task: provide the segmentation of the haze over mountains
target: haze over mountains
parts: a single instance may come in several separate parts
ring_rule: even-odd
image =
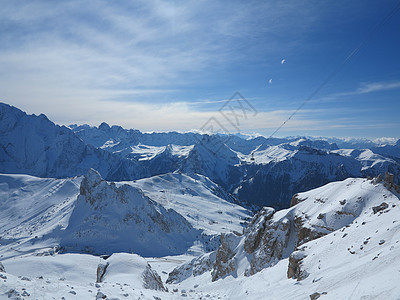
[[[204,299],[264,299],[267,295],[272,299],[298,299],[377,298],[394,299],[400,295],[400,289],[391,282],[400,269],[399,201],[400,191],[400,140],[382,139],[378,141],[303,137],[274,138],[213,135],[190,132],[145,133],[103,123],[98,128],[85,125],[58,126],[43,115],[29,115],[10,105],[0,103],[0,295],[14,299],[46,299],[52,297],[70,299],[172,299],[181,298]]]

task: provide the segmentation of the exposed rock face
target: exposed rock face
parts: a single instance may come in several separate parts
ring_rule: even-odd
[[[297,279],[299,281],[306,278],[309,274],[307,272],[301,269],[301,267],[302,261],[305,257],[304,253],[300,250],[292,253],[289,257],[287,276],[289,278]]]
[[[394,174],[387,172],[386,171],[385,176],[384,184],[389,190],[393,190],[397,192],[398,193],[400,193],[400,185],[397,185],[394,181]]]
[[[221,236],[221,246],[211,255],[203,256],[179,267],[171,273],[168,282],[173,283],[193,275],[193,266],[202,265],[203,272],[211,271],[213,281],[229,276],[237,276],[241,274],[249,277],[267,267],[275,265],[282,259],[289,258],[288,277],[302,280],[308,276],[307,271],[302,269],[302,261],[306,258],[304,254],[304,244],[317,239],[351,224],[362,215],[367,214],[373,210],[378,212],[387,208],[386,200],[385,189],[381,184],[377,188],[382,193],[371,202],[370,195],[374,182],[364,179],[348,179],[344,181],[329,184],[324,187],[297,195],[299,203],[288,209],[275,212],[273,208],[264,208],[257,213],[249,223],[242,236],[237,236],[233,234]]]
[[[300,201],[299,197],[298,199],[298,194],[297,194],[293,195],[293,196],[290,203],[290,207],[294,207],[293,206],[298,204]]]
[[[98,283],[102,282],[103,277],[109,264],[108,262],[106,263],[100,263],[97,268],[97,272],[96,283]]]
[[[216,253],[216,258],[212,273],[212,281],[222,278],[231,273],[237,268],[236,262],[233,258],[236,253],[235,249],[237,245],[240,240],[240,238],[233,234],[225,234],[227,235],[221,234],[221,243]]]
[[[168,290],[169,289],[165,288],[162,282],[161,278],[157,273],[156,271],[152,270],[152,268],[148,264],[145,270],[142,274],[143,280],[143,284],[144,288],[149,289],[168,292]]]
[[[388,208],[388,204],[385,202],[382,203],[378,206],[373,207],[372,210],[373,208],[373,213],[375,214],[379,212],[380,211],[384,210]]]
[[[214,265],[216,261],[216,251],[209,253],[204,255],[199,258],[194,259],[190,262],[179,267],[174,269],[169,275],[168,280],[167,278],[166,283],[178,283],[186,279],[191,276],[195,277],[204,274],[205,272],[212,271]]]
[[[253,218],[246,229],[242,237],[231,234],[221,236],[221,245],[214,254],[207,257],[203,256],[179,267],[170,273],[167,283],[175,283],[179,282],[193,274],[193,265],[203,265],[203,270],[207,271],[211,270],[212,278],[212,282],[230,275],[235,275],[238,267],[238,263],[244,256],[248,257],[249,264],[243,275],[250,276],[269,266],[273,266],[280,260],[287,257],[298,247],[307,242],[320,237],[334,230],[330,228],[322,228],[310,225],[309,216],[301,212],[297,212],[292,209],[283,214],[282,212],[276,213],[273,208],[264,207]],[[293,267],[295,275],[305,279],[303,272],[299,275],[301,271]],[[300,261],[292,258],[294,266],[299,265]]]

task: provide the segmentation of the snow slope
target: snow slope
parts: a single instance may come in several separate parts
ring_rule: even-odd
[[[109,298],[174,299],[310,299],[311,295],[325,299],[397,299],[400,294],[400,289],[396,282],[400,264],[400,206],[399,195],[387,189],[388,183],[377,180],[355,179],[351,178],[340,182],[334,182],[321,187],[295,196],[292,203],[298,203],[289,209],[275,212],[272,208],[265,208],[254,217],[242,236],[229,233],[224,234],[222,243],[218,250],[181,264],[189,258],[181,255],[162,258],[147,258],[153,270],[144,277],[148,265],[142,258],[131,254],[115,254],[106,260],[88,254],[58,254],[54,252],[39,256],[27,253],[1,258],[5,271],[0,273],[0,294],[6,297],[32,299],[39,298],[93,299],[104,294]],[[165,280],[165,272],[170,272],[175,268],[175,277],[181,276],[180,280],[162,284],[168,291],[149,289],[159,285],[157,273]],[[163,183],[158,175],[150,181],[145,194],[156,195],[157,185]],[[101,283],[96,283],[98,266],[108,264]],[[145,179],[134,184],[146,186]],[[174,182],[167,177],[179,174],[167,174],[166,182]],[[24,181],[33,179],[27,176]]]
[[[255,216],[243,236],[225,235],[218,250],[183,265],[171,272],[168,281],[183,286],[189,286],[197,282],[209,282],[209,287],[216,291],[223,291],[231,300],[246,297],[254,299],[261,299],[267,296],[271,299],[304,299],[315,292],[327,292],[326,299],[351,298],[358,299],[367,295],[392,299],[399,295],[400,289],[393,284],[392,276],[398,272],[400,248],[400,206],[399,195],[389,190],[381,183],[364,179],[348,179],[341,182],[335,182],[296,196],[298,204],[288,209],[275,212],[271,208],[266,208]],[[234,288],[226,289],[227,284]]]
[[[27,175],[18,175],[0,174],[0,253],[1,257],[16,256],[25,253],[35,253],[39,254],[45,252],[53,251],[52,247],[56,245],[54,241],[43,238],[57,228],[65,228],[68,224],[68,220],[79,192],[79,187],[81,178],[60,179],[40,178]]]
[[[110,254],[116,252],[131,252],[146,256],[159,256],[184,253],[193,243],[196,237],[200,232],[194,229],[182,216],[172,209],[166,209],[158,203],[145,196],[141,190],[130,185],[124,184],[118,186],[103,180],[98,172],[92,169],[83,179],[80,188],[80,192],[69,220],[67,228],[53,232],[51,236],[55,238],[60,238],[60,244],[65,252],[73,251],[100,254]]]
[[[1,246],[0,253],[5,257],[31,252],[44,253],[58,251],[61,245],[63,251],[81,251],[100,254],[122,251],[138,253],[144,256],[159,256],[184,253],[188,251],[199,253],[215,249],[218,245],[218,235],[222,232],[242,232],[244,225],[251,215],[249,211],[234,203],[235,199],[206,177],[199,175],[192,177],[177,173],[166,174],[136,181],[111,183],[104,181],[96,171],[90,171],[86,176],[67,179],[44,179],[26,175],[0,175],[0,210]],[[154,240],[159,241],[159,246],[154,247]]]
[[[166,174],[138,180],[133,182],[122,182],[139,188],[151,199],[161,204],[167,209],[173,209],[186,218],[194,228],[202,230],[204,234],[212,235],[236,231],[242,233],[244,221],[251,217],[251,213],[242,207],[234,203],[237,200],[227,193],[216,184],[204,176],[197,174],[190,176],[180,173],[169,173]]]

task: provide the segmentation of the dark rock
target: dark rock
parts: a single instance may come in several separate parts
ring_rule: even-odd
[[[6,271],[4,266],[0,261],[0,272],[4,272],[5,274]]]
[[[301,269],[302,260],[306,257],[304,253],[300,250],[292,253],[289,257],[289,262],[288,266],[287,277],[290,278],[296,279],[299,281],[304,279],[308,277],[308,273],[305,271]]]
[[[320,298],[320,296],[321,294],[317,292],[316,292],[312,294],[311,293],[310,298],[312,300],[316,300],[316,299]]]
[[[99,264],[97,268],[97,272],[96,283],[98,283],[102,282],[102,278],[104,277],[106,270],[109,265],[108,261],[106,264],[102,263]]]
[[[378,206],[373,207],[372,210],[373,208],[373,213],[375,214],[380,211],[384,210],[388,208],[388,204],[385,202],[382,203]]]
[[[100,291],[98,291],[96,295],[96,300],[106,299],[108,297]]]

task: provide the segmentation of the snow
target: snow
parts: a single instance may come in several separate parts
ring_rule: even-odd
[[[203,230],[205,234],[211,235],[236,231],[242,233],[243,225],[239,224],[251,216],[250,212],[242,207],[228,201],[234,201],[231,197],[206,177],[198,174],[190,176],[180,173],[169,173],[139,180],[132,182],[122,182],[118,184],[128,184],[139,188],[151,199],[161,204],[167,209],[173,209],[186,218],[194,228]]]
[[[300,203],[289,209],[275,212],[272,221],[279,222],[291,215],[303,215],[308,222],[303,226],[312,226],[318,229],[321,224],[334,230],[323,237],[302,244],[295,254],[302,259],[301,267],[309,276],[300,281],[287,278],[288,262],[287,256],[250,277],[244,276],[244,272],[252,256],[239,249],[243,242],[228,242],[229,246],[238,248],[237,265],[238,270],[235,276],[227,276],[212,283],[210,270],[197,276],[189,276],[179,283],[173,284],[163,284],[168,288],[168,292],[145,289],[142,275],[149,263],[165,282],[168,273],[178,266],[191,261],[193,256],[182,255],[143,259],[137,255],[124,253],[114,254],[105,261],[97,256],[85,254],[59,254],[55,252],[39,255],[33,251],[1,258],[7,273],[1,273],[0,293],[17,295],[25,292],[29,294],[25,299],[61,297],[68,299],[79,299],[94,298],[99,291],[109,297],[153,299],[157,297],[164,299],[200,299],[204,298],[221,299],[306,299],[315,292],[322,294],[320,299],[359,299],[364,298],[395,299],[400,293],[400,288],[395,284],[400,258],[400,202],[398,196],[390,191],[380,183],[376,184],[369,180],[352,178],[343,181],[330,183],[324,186],[298,195]],[[62,181],[54,179],[41,179],[24,175],[2,175],[2,194],[5,190],[5,182],[12,188],[11,193],[21,189],[20,194],[24,191],[33,195],[44,195],[46,189],[56,187]],[[169,174],[133,183],[129,186],[142,186],[146,194],[156,196],[156,192],[166,181],[165,190],[176,183],[170,177],[181,180],[186,188],[194,179],[181,174]],[[102,282],[96,284],[96,272],[98,264],[107,261],[109,265]],[[206,194],[210,183],[200,176],[197,181],[203,181],[204,186],[202,193]],[[93,174],[88,180],[99,185],[104,184]],[[384,201],[388,207],[374,212],[373,208],[380,206]],[[323,219],[317,218],[321,214],[325,214]],[[173,192],[174,198],[180,192]],[[126,183],[117,183],[122,187]],[[7,246],[2,243],[2,250]],[[55,190],[53,198],[58,194]]]
[[[399,280],[400,252],[400,197],[392,183],[349,177],[372,176],[390,171],[394,174],[394,184],[399,180],[400,140],[385,138],[375,140],[299,137],[279,138],[250,137],[239,135],[201,135],[197,133],[144,133],[102,123],[99,127],[83,126],[57,126],[44,115],[28,115],[14,107],[0,103],[0,180],[0,299],[101,299],[104,295],[111,299],[309,299],[312,294],[325,299],[398,299],[400,294]],[[276,208],[264,207],[250,220],[252,213],[238,204],[249,206],[271,204]],[[293,193],[294,206],[287,208]],[[100,280],[98,270],[105,270]]]

